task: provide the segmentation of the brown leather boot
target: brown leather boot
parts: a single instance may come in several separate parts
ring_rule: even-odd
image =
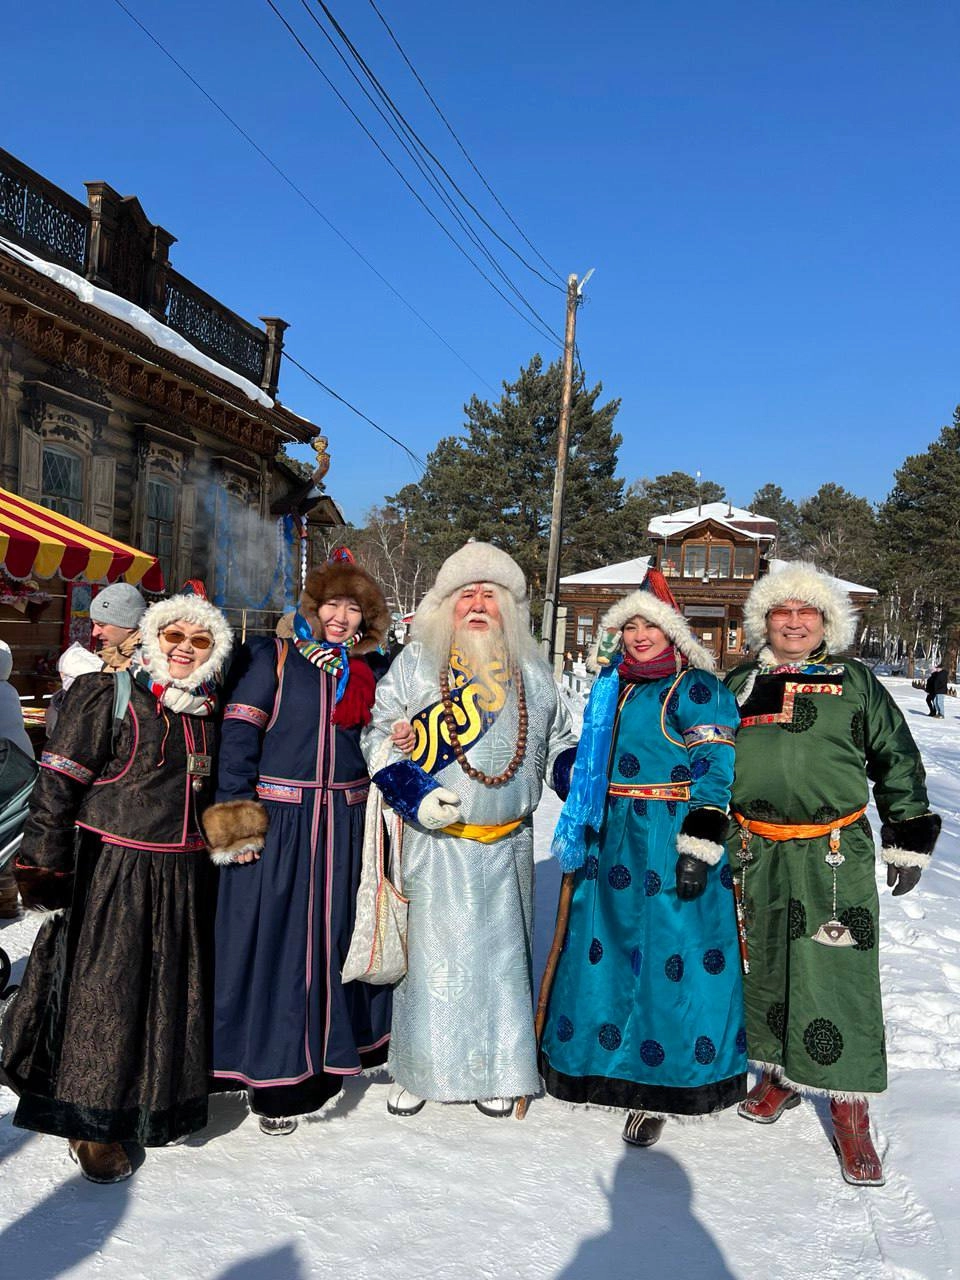
[[[69,1143],[70,1156],[79,1166],[83,1177],[93,1182],[104,1184],[119,1182],[131,1176],[132,1168],[125,1150],[119,1142],[105,1143],[71,1139]]]
[[[661,1116],[650,1115],[642,1111],[632,1111],[628,1113],[622,1136],[625,1143],[640,1147],[649,1147],[655,1144],[660,1138],[667,1119]]]
[[[771,1124],[777,1121],[784,1111],[796,1107],[801,1101],[800,1095],[794,1090],[781,1084],[769,1072],[763,1072],[755,1085],[749,1092],[745,1100],[739,1104],[738,1114],[744,1118],[760,1124]]]
[[[870,1133],[868,1103],[863,1099],[844,1101],[831,1097],[830,1107],[834,1128],[833,1144],[839,1158],[843,1179],[853,1186],[883,1186],[885,1181],[882,1164],[874,1146]]]
[[[20,919],[21,911],[18,896],[18,890],[12,867],[9,863],[0,873],[0,919]]]

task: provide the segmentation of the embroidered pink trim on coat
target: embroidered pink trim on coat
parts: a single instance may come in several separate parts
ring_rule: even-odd
[[[238,703],[229,703],[225,709],[223,720],[235,720],[249,723],[260,729],[264,729],[269,719],[269,714],[256,706]]]
[[[73,780],[88,786],[93,780],[95,776],[93,771],[73,760],[60,754],[47,751],[43,751],[41,757],[41,766],[69,777]]]

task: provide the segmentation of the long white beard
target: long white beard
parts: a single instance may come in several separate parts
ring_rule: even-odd
[[[496,660],[505,660],[506,656],[502,633],[499,628],[479,631],[465,627],[454,631],[453,644],[459,651],[466,666],[474,672],[488,666]]]

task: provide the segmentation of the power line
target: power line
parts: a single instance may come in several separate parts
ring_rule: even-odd
[[[408,122],[335,17],[324,0],[313,0],[323,11],[339,36],[383,99],[423,151],[443,174],[450,185],[479,220],[496,239],[526,267],[545,284],[562,292],[563,288],[546,277],[497,231],[469,198],[439,159]]]
[[[371,426],[378,432],[397,445],[414,462],[420,467],[421,471],[426,470],[426,462],[395,436],[382,427],[374,420],[347,400],[291,355],[288,350],[284,347],[283,357],[298,369],[325,392]]]
[[[113,1],[164,55],[193,85],[210,104],[308,206],[340,240],[423,325],[490,391],[497,395],[497,390],[489,383],[379,270],[345,234],[337,228],[322,210],[227,111],[192,74],[140,20],[121,0]]]
[[[274,13],[312,65],[390,167],[432,220],[436,223],[443,233],[489,285],[511,309],[535,329],[542,337],[559,344],[559,339],[548,331],[544,333],[533,320],[526,316],[486,273],[480,265],[470,255],[412,185],[406,176],[384,149],[322,67],[288,20],[281,12],[273,0],[266,0],[267,5]]]
[[[310,9],[305,0],[301,0],[302,5],[321,32],[353,80],[430,187],[475,246],[484,256],[506,285],[528,309],[542,328],[535,330],[543,337],[559,343],[559,335],[551,335],[548,323],[537,311],[507,274],[444,189],[419,155],[372,95],[324,27]],[[416,141],[416,136],[403,118],[391,104],[388,96],[378,87],[379,96],[388,106],[400,127]],[[365,128],[355,113],[347,106],[356,122]],[[326,73],[322,73],[329,86],[333,87]],[[341,101],[347,105],[341,94],[334,88]],[[377,89],[377,83],[374,76],[371,81]],[[408,189],[416,194],[407,182]]]
[[[494,191],[468,152],[447,118],[429,90],[400,43],[393,30],[373,0],[368,0],[371,7],[387,31],[391,39],[401,56],[465,158],[497,205],[517,231],[523,240],[544,266],[556,276],[562,290],[563,276],[540,253],[528,238]]]

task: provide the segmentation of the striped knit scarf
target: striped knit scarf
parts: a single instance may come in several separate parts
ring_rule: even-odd
[[[177,714],[186,714],[202,717],[209,716],[217,707],[216,686],[214,682],[204,682],[189,691],[155,680],[147,669],[135,661],[129,669],[134,681],[149,693],[167,709]]]
[[[358,643],[361,638],[360,632],[339,644],[330,641],[318,642],[303,615],[297,610],[294,615],[293,625],[294,633],[293,642],[296,649],[307,661],[327,673],[337,677],[337,685],[335,703],[339,703],[346,689],[350,672],[347,651]]]

